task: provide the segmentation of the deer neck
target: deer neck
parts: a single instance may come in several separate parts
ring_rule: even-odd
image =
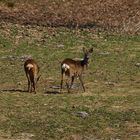
[[[81,66],[83,66],[83,67],[88,64],[88,60],[89,58],[85,56],[83,60],[81,62]]]

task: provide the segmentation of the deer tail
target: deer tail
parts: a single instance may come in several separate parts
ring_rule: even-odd
[[[34,67],[33,66],[32,64],[31,64],[29,64],[25,67],[29,70]]]

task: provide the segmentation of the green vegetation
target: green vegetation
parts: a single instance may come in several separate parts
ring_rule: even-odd
[[[0,28],[0,77],[0,139],[9,140],[23,139],[44,140],[48,139],[57,140],[79,140],[86,139],[84,140],[98,139],[113,140],[117,139],[124,140],[138,140],[140,136],[140,112],[139,108],[140,104],[140,67],[135,65],[140,62],[140,36],[136,35],[134,36],[122,34],[111,34],[103,33],[97,34],[89,30],[73,30],[62,28],[49,28],[36,26],[36,28],[29,26],[23,26],[11,24],[7,24]],[[84,72],[83,77],[86,89],[84,94],[78,80],[75,81],[75,87],[70,94],[67,94],[67,90],[65,88],[59,95],[59,89],[55,88],[59,86],[60,82],[60,63],[65,57],[76,58],[82,58],[82,47],[89,47],[93,46],[94,50],[90,63],[89,68]],[[42,76],[38,84],[37,93],[36,95],[25,92],[27,89],[27,81],[24,73],[23,66],[24,62],[27,57],[31,57],[36,60],[41,68],[41,74]],[[85,117],[79,115],[78,112],[85,112],[89,115]]]

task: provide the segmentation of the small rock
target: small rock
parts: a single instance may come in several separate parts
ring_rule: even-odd
[[[60,86],[50,86],[50,88],[55,89],[60,89]]]
[[[136,63],[135,66],[140,67],[140,63]]]
[[[58,46],[57,44],[57,48],[64,48],[64,45],[63,44],[59,44]]]
[[[74,113],[76,114],[76,116],[84,118],[88,117],[90,115],[88,113],[84,111],[82,111]]]
[[[26,61],[24,60],[28,59],[33,57],[30,55],[22,55],[24,56],[20,56],[19,59],[22,61]]]
[[[29,133],[21,133],[21,138],[24,139],[28,139],[34,137],[36,135]]]
[[[81,84],[74,83],[71,88],[74,89],[78,89],[80,85]]]
[[[106,85],[115,86],[115,83],[111,82],[105,82]]]

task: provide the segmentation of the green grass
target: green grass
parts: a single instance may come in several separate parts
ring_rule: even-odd
[[[0,138],[5,139],[24,139],[26,138],[35,140],[58,139],[68,140],[95,139],[101,139],[109,140],[113,139],[130,140],[139,140],[140,120],[139,104],[140,99],[139,95],[140,91],[139,87],[140,81],[140,68],[134,65],[140,61],[140,36],[136,36],[113,34],[108,35],[104,33],[97,34],[86,30],[70,30],[63,28],[54,28],[37,27],[35,28],[9,24],[5,27],[9,29],[5,32],[4,28],[0,28],[0,55],[0,71],[1,75],[0,82]],[[87,47],[88,48],[93,46],[94,49],[88,70],[85,70],[83,77],[86,88],[86,92],[84,94],[81,87],[72,90],[72,92],[68,95],[66,91],[58,95],[59,89],[53,89],[52,86],[59,86],[60,82],[60,63],[65,57],[76,58],[82,58],[82,48]],[[28,56],[32,56],[38,63],[41,68],[41,74],[42,76],[38,84],[37,94],[36,95],[25,92],[27,88],[27,81],[23,70],[24,58]],[[84,118],[76,114],[84,111],[88,113],[88,116]],[[33,134],[33,137],[25,136],[27,134]],[[77,79],[74,83],[80,83]]]
[[[69,137],[73,135],[80,135],[84,137],[97,138],[103,139],[116,138],[120,138],[124,139],[128,134],[130,139],[137,138],[130,135],[134,133],[138,135],[137,131],[137,127],[139,122],[139,115],[137,111],[135,106],[131,107],[129,106],[132,105],[133,106],[133,102],[130,102],[128,98],[118,97],[113,96],[112,98],[108,98],[104,99],[104,97],[100,96],[84,96],[79,94],[77,95],[51,95],[47,96],[45,95],[41,95],[19,94],[21,93],[12,94],[1,94],[1,99],[0,97],[1,103],[1,115],[2,117],[0,125],[0,129],[6,133],[7,131],[10,132],[13,137],[16,137],[22,133],[30,133],[35,135],[33,139],[60,139]],[[85,111],[89,113],[89,116],[86,118],[79,117],[74,114],[79,111]],[[116,106],[118,105],[124,108],[126,105],[126,110],[121,111],[113,110],[111,106]],[[128,131],[127,124],[133,125],[128,129],[131,129],[131,133]],[[136,125],[134,131],[132,128],[134,123]],[[109,129],[113,132],[109,132],[105,129]],[[135,99],[131,96],[131,100]],[[130,107],[127,109],[127,105]]]

